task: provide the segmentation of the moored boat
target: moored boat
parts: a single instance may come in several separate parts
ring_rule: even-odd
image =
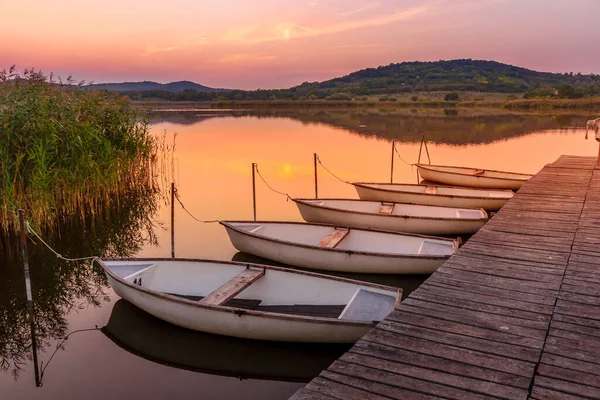
[[[463,208],[482,208],[486,210],[493,211],[500,209],[507,201],[513,197],[513,192],[509,190],[501,190],[432,185],[377,183],[355,182],[354,185],[361,200],[365,200],[393,202]]]
[[[482,188],[518,190],[525,182],[534,175],[528,174],[465,167],[447,166],[420,164],[415,164],[421,177],[427,181],[438,182],[447,185],[464,186]]]
[[[283,268],[260,265],[207,260],[171,259],[116,259],[97,261],[103,268],[113,289],[119,296],[158,318],[182,327],[203,332],[250,339],[294,342],[353,343],[392,311],[401,298],[401,290],[385,286]]]
[[[457,240],[412,234],[339,227],[330,225],[289,222],[251,221],[222,221],[221,224],[225,227],[233,245],[240,251],[294,266],[305,268],[342,272],[388,274],[428,274],[434,272],[458,247]]]
[[[479,230],[488,220],[488,214],[482,209],[468,209],[383,202],[345,199],[293,199],[305,221],[349,227],[431,235],[447,235],[472,234]]]

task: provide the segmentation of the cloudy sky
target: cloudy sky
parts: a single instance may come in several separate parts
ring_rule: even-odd
[[[318,81],[344,75],[359,69],[400,62],[464,58],[493,60],[541,71],[600,73],[600,0],[220,0],[52,0],[29,0],[25,3],[14,0],[0,0],[0,70],[15,64],[20,68],[33,67],[64,76],[72,74],[76,79],[101,82],[152,80],[162,82],[190,80],[212,87],[253,89],[289,87],[307,81]]]

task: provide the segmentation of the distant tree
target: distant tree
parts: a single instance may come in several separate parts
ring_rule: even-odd
[[[445,101],[458,101],[459,99],[459,97],[458,93],[454,92],[449,92],[451,93],[447,93],[444,98]]]
[[[389,96],[385,95],[384,96],[380,96],[379,99],[380,102],[384,102],[389,100]]]
[[[409,98],[414,102],[415,102],[419,99],[418,96],[414,95]]]

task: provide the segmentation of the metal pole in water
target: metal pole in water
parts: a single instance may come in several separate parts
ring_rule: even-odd
[[[175,184],[176,183],[172,182],[171,187],[171,250],[172,258],[175,258],[175,241],[174,222],[174,212],[175,190]]]
[[[256,163],[252,163],[252,183],[253,203],[253,211],[254,221],[256,221],[257,220],[256,215],[256,196],[255,177]]]
[[[315,199],[318,199],[318,187],[317,168],[317,160],[318,158],[317,153],[314,153],[314,172],[315,190]]]
[[[17,212],[19,213],[20,231],[20,240],[22,255],[24,269],[26,292],[31,335],[33,357],[36,388],[40,386],[40,380],[38,362],[37,353],[37,349],[34,320],[33,305],[32,292],[30,278],[28,259],[27,245],[25,225],[25,211],[21,209]]]
[[[391,163],[391,170],[390,179],[390,183],[393,183],[394,165],[394,158],[395,144],[395,140],[392,140],[392,144]]]

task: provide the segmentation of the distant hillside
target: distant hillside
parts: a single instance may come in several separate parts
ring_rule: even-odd
[[[312,89],[333,89],[357,95],[384,94],[403,92],[440,90],[449,91],[472,91],[513,93],[518,92],[523,93],[539,87],[558,87],[562,85],[582,85],[600,83],[600,76],[568,73],[557,73],[539,72],[519,67],[492,61],[462,59],[456,60],[429,62],[406,62],[373,68],[364,69],[345,76],[318,83],[310,83],[306,82],[296,87],[296,91],[304,91]]]
[[[433,91],[523,93],[524,97],[563,98],[575,98],[600,95],[600,75],[573,73],[556,73],[540,72],[492,61],[462,59],[456,60],[429,62],[406,62],[365,69],[344,76],[321,82],[305,82],[289,89],[248,91],[211,89],[191,82],[179,82],[163,85],[152,82],[95,85],[92,86],[120,91],[134,100],[154,99],[158,98],[173,101],[286,100],[314,100],[318,99],[339,100],[366,100],[368,96],[378,96],[380,101],[384,95],[419,92],[418,98],[427,99],[427,92]],[[396,101],[396,98],[390,98],[385,101]]]
[[[227,89],[216,89],[205,86],[189,81],[181,81],[164,84],[150,81],[145,81],[141,82],[106,83],[100,84],[93,84],[86,86],[87,88],[102,89],[123,92],[160,91],[177,93],[178,92],[183,92],[187,90],[194,90],[198,92],[210,92],[223,91]]]

